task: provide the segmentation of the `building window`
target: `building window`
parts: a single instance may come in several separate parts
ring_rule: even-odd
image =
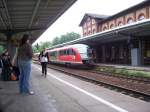
[[[145,18],[144,14],[140,14],[138,18],[139,21],[145,19]]]
[[[92,19],[88,18],[87,21],[90,21]]]
[[[87,24],[88,27],[92,26],[91,25],[90,20]]]
[[[83,27],[86,28],[86,22]]]
[[[96,31],[97,30],[93,29],[93,33],[96,33]]]
[[[92,24],[95,24],[95,20],[93,18],[92,20]]]
[[[107,30],[107,29],[106,25],[103,29],[103,31]]]
[[[130,17],[127,21],[127,24],[133,23],[133,19],[131,18]]]
[[[110,27],[111,29],[115,27],[114,24],[111,24]]]
[[[102,31],[101,26],[100,24],[98,27],[98,30],[99,32]]]
[[[124,24],[120,21],[118,24],[118,26],[122,26]]]

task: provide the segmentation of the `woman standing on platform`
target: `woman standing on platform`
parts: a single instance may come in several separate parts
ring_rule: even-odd
[[[41,61],[42,71],[42,75],[45,75],[45,79],[47,74],[47,70],[48,56],[48,51],[47,53],[45,49],[40,53],[39,57],[40,63]]]
[[[32,91],[30,91],[29,78],[30,78],[31,70],[31,65],[33,52],[32,51],[32,47],[29,43],[29,35],[25,34],[24,34],[22,39],[21,40],[20,47],[19,45],[17,57],[18,57],[18,66],[20,71],[19,84],[19,89],[21,94],[23,93],[32,95],[33,94],[35,93]]]

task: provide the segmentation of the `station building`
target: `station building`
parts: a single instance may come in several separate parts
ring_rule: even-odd
[[[136,5],[111,16],[95,14],[87,13],[84,16],[79,25],[80,26],[82,27],[83,37],[81,38],[86,38],[87,36],[90,40],[86,42],[90,44],[88,45],[92,45],[96,50],[96,54],[97,58],[96,57],[96,62],[101,63],[122,64],[130,65],[135,66],[150,65],[150,13],[150,1],[146,0]]]

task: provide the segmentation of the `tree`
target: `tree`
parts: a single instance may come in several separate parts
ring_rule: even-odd
[[[52,42],[52,45],[62,44],[63,43],[71,41],[77,39],[81,37],[79,34],[72,32],[70,33],[65,34],[67,35],[62,35],[59,37],[55,37]]]
[[[60,40],[59,37],[55,37],[52,41],[52,44],[53,46],[59,44]]]
[[[42,42],[39,44],[34,45],[33,47],[33,51],[34,53],[41,52],[43,49],[51,47],[52,45],[50,41],[46,42]]]
[[[43,49],[51,47],[52,45],[50,41],[46,42],[41,42],[40,49],[41,52]]]
[[[4,48],[1,44],[0,46],[0,54],[2,54],[4,50]]]
[[[48,48],[52,46],[60,44],[71,41],[77,39],[81,37],[79,34],[72,32],[70,33],[68,33],[64,35],[59,36],[61,37],[56,37],[51,41],[53,42],[49,41],[45,42],[41,42],[40,44],[37,44],[33,46],[33,51],[34,53],[41,52],[43,49]]]

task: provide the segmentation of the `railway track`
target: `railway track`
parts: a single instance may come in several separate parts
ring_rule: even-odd
[[[103,75],[109,75],[111,77],[115,77],[124,79],[128,80],[132,80],[140,83],[150,84],[150,78],[139,77],[131,76],[126,76],[115,74],[117,75],[115,75],[111,73],[102,72],[94,70],[95,71],[91,71],[89,72],[97,73]]]
[[[90,70],[84,70],[78,69],[68,68],[61,66],[52,65],[48,65],[49,68],[63,72],[68,74],[69,75],[80,78],[80,79],[88,81],[94,83],[98,85],[103,86],[110,89],[121,92],[121,93],[129,95],[133,97],[135,97],[145,101],[150,102],[150,82],[146,81],[142,79],[132,78],[128,77],[114,76],[112,74],[102,73]]]

